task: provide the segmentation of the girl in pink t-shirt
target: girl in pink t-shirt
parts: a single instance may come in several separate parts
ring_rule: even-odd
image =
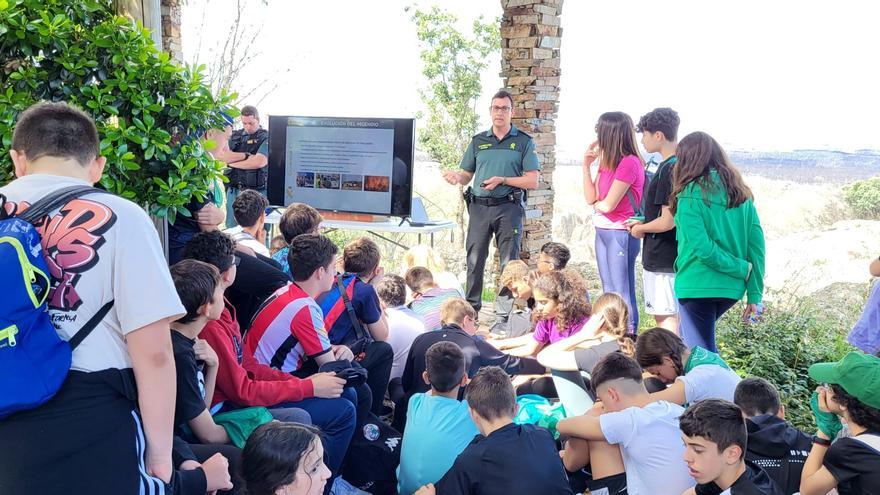
[[[621,295],[627,302],[630,312],[630,327],[635,331],[638,327],[638,315],[635,292],[635,261],[640,249],[640,241],[631,236],[626,228],[626,220],[641,213],[642,192],[645,185],[645,167],[638,150],[634,124],[630,117],[622,112],[609,112],[601,115],[596,126],[597,140],[592,143],[584,155],[583,187],[585,199],[595,210],[593,219],[596,230],[595,247],[598,269],[604,292],[612,292]],[[599,170],[595,181],[592,176],[590,166],[599,158]]]
[[[510,339],[494,340],[493,344],[501,350],[508,349],[510,354],[521,356],[535,356],[545,346],[563,339],[579,331],[589,319],[591,311],[586,285],[582,277],[575,271],[565,269],[552,271],[542,275],[537,279],[532,288],[536,305],[534,313],[536,318],[535,328],[533,333]]]

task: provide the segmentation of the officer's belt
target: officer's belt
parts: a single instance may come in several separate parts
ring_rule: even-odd
[[[517,203],[521,201],[522,193],[519,191],[514,191],[502,197],[486,197],[472,196],[471,202],[484,206],[495,206],[510,203]]]

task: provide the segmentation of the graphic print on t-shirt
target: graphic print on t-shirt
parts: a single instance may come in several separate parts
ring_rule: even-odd
[[[75,289],[82,274],[94,267],[99,261],[98,251],[105,241],[104,234],[116,221],[116,214],[106,205],[86,199],[75,199],[60,209],[58,213],[35,226],[41,237],[41,241],[52,280],[48,304],[51,309],[62,311],[75,311],[83,301]],[[20,210],[16,210],[17,205],[13,203],[6,203],[7,212],[20,214],[31,205],[27,202],[22,202]],[[58,323],[57,319],[64,319],[66,315],[53,314],[53,323]]]

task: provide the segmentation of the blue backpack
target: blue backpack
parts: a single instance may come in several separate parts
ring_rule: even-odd
[[[0,300],[0,376],[4,377],[0,382],[0,419],[22,410],[32,409],[48,401],[59,390],[70,369],[72,352],[98,324],[112,307],[113,300],[106,304],[67,342],[60,338],[51,321],[46,302],[52,285],[40,238],[34,224],[72,200],[85,194],[104,191],[87,186],[72,186],[55,192],[30,206],[25,212],[16,216],[7,214],[5,208],[6,198],[0,195],[0,286],[4,289]]]

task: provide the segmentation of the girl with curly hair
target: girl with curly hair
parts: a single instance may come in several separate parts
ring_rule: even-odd
[[[535,356],[544,346],[554,343],[580,331],[590,317],[591,307],[587,297],[586,285],[582,277],[576,272],[567,269],[549,272],[540,276],[532,288],[535,301],[535,328],[533,333],[514,338],[493,341],[500,350],[510,349],[508,353],[519,356]]]
[[[634,343],[628,328],[628,308],[625,301],[618,294],[608,293],[599,297],[592,306],[592,315],[587,323],[576,333],[544,348],[537,357],[541,364],[551,369],[561,371],[571,371],[580,370],[589,373],[602,357],[613,352],[621,352],[631,357],[635,355]]]

